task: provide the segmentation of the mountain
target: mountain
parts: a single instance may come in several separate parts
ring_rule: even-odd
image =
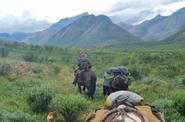
[[[122,22],[118,23],[117,24],[117,25],[124,29],[129,31],[132,32],[133,30],[132,29],[136,28],[134,27],[136,26],[132,25]]]
[[[113,44],[118,44],[124,42],[132,42],[140,40],[131,34],[113,23],[112,22],[107,16],[101,15],[97,16],[93,15],[88,15],[82,17],[71,24],[65,27],[58,32],[47,41],[46,44],[51,45],[58,46],[60,45],[64,47],[100,47]]]
[[[0,40],[5,40],[12,41],[12,38],[10,34],[6,33],[0,33]]]
[[[0,33],[0,39],[3,40],[14,41],[18,42],[22,42],[30,33],[24,33],[16,32],[14,33]]]
[[[69,25],[78,19],[84,16],[88,15],[88,13],[84,13],[80,14],[80,15],[69,18],[62,19],[60,20],[56,23],[51,26],[45,30],[37,32],[31,34],[27,37],[25,38],[24,42],[34,44],[41,44],[39,45],[45,44],[48,39],[50,38],[60,30],[65,27]]]
[[[176,43],[185,42],[185,28],[183,28],[183,29],[172,35],[164,39],[163,41],[169,43]]]
[[[181,29],[185,26],[185,8],[182,8],[171,15],[169,16],[164,16],[158,15],[152,19],[150,20],[144,21],[144,22],[140,24],[135,26],[131,26],[120,23],[118,25],[124,29],[125,29],[136,36],[141,38],[145,40],[161,40],[175,33]]]
[[[18,42],[22,42],[29,34],[30,36],[30,33],[25,33],[19,32],[15,32],[10,34],[13,40],[14,41]]]

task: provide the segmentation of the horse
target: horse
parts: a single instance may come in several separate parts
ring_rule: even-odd
[[[151,111],[150,107],[146,106],[137,106],[136,108],[132,108],[124,105],[121,105],[116,108],[110,110],[106,109],[101,109],[97,110],[93,113],[89,114],[89,115],[86,120],[86,122],[163,122],[155,116]]]
[[[128,78],[126,76],[122,76],[118,75],[117,76],[116,75],[110,83],[110,86],[105,88],[104,89],[104,95],[109,95],[110,93],[122,90],[128,90]]]
[[[86,70],[80,72],[77,77],[78,77],[77,80],[78,88],[80,93],[82,93],[81,90],[81,86],[83,86],[83,91],[87,94],[89,98],[93,99],[94,98],[94,94],[96,89],[96,85],[97,77],[95,73],[96,72],[91,71],[90,69],[86,69]],[[87,92],[85,91],[87,88]]]

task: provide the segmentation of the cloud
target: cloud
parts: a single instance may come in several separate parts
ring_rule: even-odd
[[[176,2],[182,1],[184,0],[151,0],[153,1],[149,0],[123,0],[125,1],[120,1],[117,3],[113,5],[112,6],[107,12],[110,13],[121,11],[126,10],[124,9],[129,9],[133,8],[131,9],[146,8],[154,8],[155,6],[164,5]]]
[[[131,24],[136,24],[141,21],[153,15],[151,12],[144,9],[140,10],[142,9],[138,9],[136,12],[136,9],[127,9],[123,11],[118,14],[112,15],[110,17],[112,21],[117,22],[125,22]]]
[[[120,1],[114,4],[110,9],[103,13],[109,16],[114,22],[121,22],[121,21],[126,23],[133,24],[137,24],[145,20],[150,19],[157,15],[158,14],[163,14],[168,13],[168,15],[176,10],[174,8],[179,9],[181,7],[175,7],[175,4],[173,3],[181,3],[185,1],[181,0],[145,0],[123,0],[125,1]],[[168,6],[171,5],[170,7],[165,7]],[[182,8],[182,5],[181,6]]]
[[[10,14],[0,19],[0,32],[10,32],[8,33],[15,32],[32,32],[45,29],[46,28],[50,26],[52,24],[45,20],[37,20],[37,18],[31,17],[31,16],[30,12],[26,11],[24,12],[23,13],[21,17],[15,17],[15,16]]]

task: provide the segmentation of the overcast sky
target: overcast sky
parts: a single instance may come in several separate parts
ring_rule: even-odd
[[[0,32],[31,32],[44,29],[51,25],[51,23],[57,22],[59,19],[63,18],[77,15],[84,12],[88,12],[95,15],[104,14],[108,16],[115,22],[123,22],[131,24],[137,24],[145,20],[150,19],[158,14],[165,16],[169,15],[181,8],[185,6],[185,0],[0,0]]]

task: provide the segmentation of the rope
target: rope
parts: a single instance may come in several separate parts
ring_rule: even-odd
[[[136,115],[136,116],[140,118],[141,122],[146,122],[142,114],[135,109],[133,108],[127,107],[121,110],[119,110],[116,108],[109,111],[111,112],[107,112],[109,113],[103,118],[101,122],[106,122],[106,119],[113,114],[116,113],[112,119],[110,120],[113,120],[120,115],[124,116],[122,117],[127,117],[134,121],[134,122],[138,122],[127,114],[128,111],[128,113],[131,112]]]

